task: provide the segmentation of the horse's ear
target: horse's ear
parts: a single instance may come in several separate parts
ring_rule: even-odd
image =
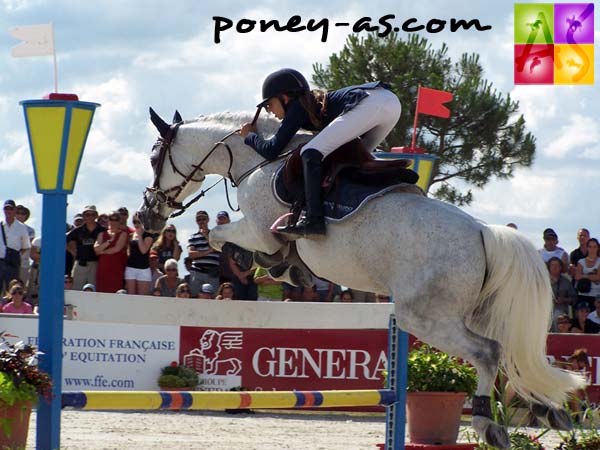
[[[170,125],[165,122],[150,106],[149,110],[150,116],[152,122],[158,130],[161,137],[166,138],[168,134],[170,129]]]
[[[176,110],[173,117],[172,123],[174,124],[178,123],[183,122],[183,120],[178,110]]]

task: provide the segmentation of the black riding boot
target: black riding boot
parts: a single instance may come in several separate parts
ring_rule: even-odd
[[[282,233],[306,237],[325,235],[326,232],[323,211],[323,204],[321,183],[322,177],[322,161],[323,157],[321,153],[314,149],[308,149],[303,152],[301,156],[304,174],[304,181],[306,205],[306,215],[300,218],[296,224],[283,227],[278,227],[278,231]]]

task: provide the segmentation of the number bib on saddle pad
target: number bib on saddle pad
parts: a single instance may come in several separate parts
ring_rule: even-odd
[[[379,184],[373,184],[372,179],[369,185],[361,184],[352,173],[345,174],[343,170],[336,180],[334,186],[325,193],[324,202],[324,215],[330,221],[341,221],[351,216],[369,201],[394,190],[398,190],[423,195],[423,191],[415,185],[413,179],[401,181],[401,177],[392,184],[385,179]],[[273,190],[277,199],[284,204],[291,207],[296,200],[295,193],[290,193],[286,188],[283,181],[283,171],[281,166],[273,176]]]

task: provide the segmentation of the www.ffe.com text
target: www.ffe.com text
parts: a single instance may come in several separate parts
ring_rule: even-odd
[[[421,24],[417,18],[410,18],[405,20],[400,24],[395,24],[396,15],[388,14],[379,18],[363,17],[353,22],[336,22],[332,24],[328,18],[317,19],[311,18],[305,23],[300,15],[293,15],[285,23],[275,19],[269,20],[262,19],[258,20],[243,18],[235,22],[228,18],[220,16],[213,16],[214,26],[214,43],[220,43],[222,33],[231,30],[241,34],[257,31],[262,33],[270,31],[281,32],[321,32],[321,41],[326,43],[331,25],[338,27],[351,27],[353,33],[368,32],[374,32],[380,37],[384,37],[393,32],[416,32],[424,30],[429,33],[438,33],[444,30],[449,26],[449,31],[455,32],[460,29],[467,30],[473,27],[477,31],[485,31],[493,29],[491,25],[482,25],[477,18],[469,20],[452,18],[448,20],[433,18]]]

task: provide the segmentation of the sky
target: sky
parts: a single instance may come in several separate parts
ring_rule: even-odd
[[[518,170],[512,179],[492,181],[482,189],[473,189],[474,201],[464,211],[489,223],[516,223],[538,248],[542,245],[542,230],[550,226],[558,232],[560,244],[568,251],[577,247],[576,232],[581,226],[590,229],[592,236],[600,236],[600,121],[599,82],[589,86],[515,86],[513,80],[513,1],[449,0],[394,1],[372,0],[368,2],[305,0],[301,2],[258,0],[252,2],[232,1],[158,0],[100,1],[0,0],[0,200],[11,198],[32,210],[31,225],[41,234],[41,196],[36,191],[20,100],[40,98],[54,89],[52,57],[11,58],[10,49],[19,43],[7,33],[11,27],[53,22],[55,33],[59,92],[76,92],[81,100],[101,103],[93,122],[74,192],[69,198],[68,219],[92,203],[103,213],[125,205],[132,211],[140,205],[143,189],[152,182],[149,153],[157,134],[148,117],[149,105],[165,118],[171,118],[177,108],[185,119],[215,112],[252,110],[259,99],[262,81],[269,72],[284,67],[295,67],[310,79],[314,62],[327,65],[329,56],[340,51],[351,29],[332,26],[337,22],[352,22],[369,15],[375,24],[378,18],[393,13],[395,26],[412,17],[424,24],[431,19],[477,19],[492,30],[422,33],[437,48],[446,43],[453,58],[472,51],[480,54],[485,76],[500,91],[518,101],[529,131],[537,137],[537,152],[533,167]],[[328,19],[331,26],[325,43],[320,32],[260,32],[259,28],[240,34],[232,28],[221,33],[218,45],[214,40],[216,15],[236,22],[241,19],[278,19],[281,23],[298,14],[305,25],[310,19]],[[228,210],[223,187],[217,187],[197,206],[210,212],[212,226],[218,210]],[[192,211],[171,221],[177,226],[179,240],[185,240],[196,229]],[[600,42],[599,21],[595,22],[595,42]],[[594,65],[599,68],[597,52]],[[231,213],[233,219],[241,213]]]

